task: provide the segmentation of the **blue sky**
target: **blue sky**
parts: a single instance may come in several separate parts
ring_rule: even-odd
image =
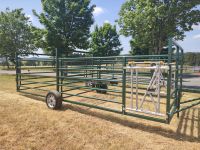
[[[91,2],[96,5],[96,7],[94,13],[95,20],[95,24],[101,25],[105,22],[110,22],[111,24],[115,24],[115,20],[118,19],[118,13],[122,4],[126,1],[124,0],[92,0]],[[36,17],[34,17],[32,13],[32,9],[34,9],[38,12],[41,12],[42,10],[41,4],[40,0],[0,0],[0,10],[2,11],[6,9],[7,6],[11,9],[19,8],[23,8],[26,15],[30,17],[31,20],[35,26],[41,27],[41,26]],[[186,33],[186,38],[182,41],[178,41],[179,45],[180,43],[185,50],[185,51],[189,51],[200,52],[200,24],[198,25],[193,27],[194,30]],[[130,49],[129,42],[130,38],[126,38],[122,36],[120,38],[122,45],[124,49],[123,54],[128,53],[129,49]]]

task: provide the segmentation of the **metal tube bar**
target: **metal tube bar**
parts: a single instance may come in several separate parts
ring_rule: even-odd
[[[122,85],[123,83],[122,92],[122,111],[124,115],[126,112],[126,69],[123,69],[123,74],[122,77],[123,81]],[[126,67],[126,57],[124,57],[123,66]]]
[[[59,53],[58,55],[58,49],[56,49],[56,85],[57,83],[56,88],[59,93],[60,91],[60,85],[59,87],[60,81],[59,83],[60,80],[59,75],[60,77],[59,65],[60,67],[59,62],[59,55],[58,57]]]
[[[131,68],[131,108],[133,108],[133,70]]]
[[[136,109],[138,109],[139,102],[138,93],[138,69],[136,69]]]
[[[104,101],[104,102],[111,102],[111,103],[122,104],[121,102],[118,102],[113,100],[108,100],[108,99],[101,99],[102,98],[90,97],[90,96],[84,96],[79,94],[69,94],[69,93],[65,93],[64,91],[63,94],[65,94],[65,95],[69,95],[69,96],[77,96],[77,97],[88,98],[88,99],[95,99],[96,100]],[[63,98],[66,98],[66,97],[63,97]],[[68,96],[67,96],[68,97]]]
[[[185,101],[179,103],[182,104],[183,104],[195,101],[200,100],[200,96],[199,98],[192,99]]]
[[[20,91],[20,93],[22,93],[30,95],[42,97],[46,97],[46,96],[38,94],[33,93],[35,94],[23,91]]]
[[[169,119],[170,109],[170,102],[171,96],[170,98],[171,94],[171,76],[172,72],[171,74],[172,68],[171,70],[172,56],[172,40],[171,37],[168,41],[168,64],[169,68],[168,73],[167,88],[167,95],[166,102],[167,100],[166,105],[166,115],[168,115],[168,123],[169,121],[170,117]]]
[[[176,111],[175,113],[183,111],[193,107],[197,105],[200,105],[200,102],[196,102],[198,103],[195,103],[189,106],[185,107],[182,108]]]

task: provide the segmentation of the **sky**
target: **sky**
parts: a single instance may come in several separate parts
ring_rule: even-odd
[[[116,24],[115,22],[119,17],[118,13],[119,13],[121,6],[125,1],[126,0],[91,0],[91,4],[95,4],[97,6],[96,7],[93,14],[94,14],[95,22],[93,26],[91,28],[92,31],[95,25],[101,25],[106,22],[108,22],[112,24]],[[42,12],[41,0],[0,0],[0,11],[4,11],[8,6],[11,9],[19,8],[23,8],[26,15],[29,16],[34,25],[38,27],[42,27],[38,20],[32,13],[32,9],[34,9],[38,12]],[[178,41],[179,44],[184,48],[185,52],[200,52],[200,24],[198,25],[193,26],[193,31],[188,32],[184,33],[187,35],[183,41]],[[120,40],[122,44],[123,49],[124,49],[122,53],[127,54],[130,49],[129,41],[130,39],[123,36],[120,36]],[[197,8],[200,9],[200,7]]]

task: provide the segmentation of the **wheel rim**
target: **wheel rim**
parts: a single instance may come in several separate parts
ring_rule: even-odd
[[[51,94],[47,96],[47,103],[48,107],[53,108],[54,108],[56,104],[56,100],[54,95]]]

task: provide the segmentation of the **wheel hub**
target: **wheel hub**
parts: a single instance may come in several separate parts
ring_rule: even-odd
[[[54,96],[52,95],[48,95],[47,99],[47,103],[50,108],[54,108],[56,104],[56,100]]]

